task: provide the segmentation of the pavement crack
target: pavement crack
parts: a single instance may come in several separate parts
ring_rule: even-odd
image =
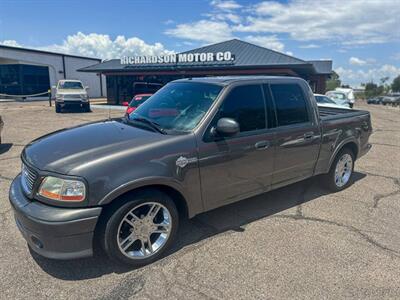
[[[361,237],[361,238],[370,244],[396,257],[400,258],[400,252],[399,252],[384,245],[383,245],[376,241],[371,237],[366,234],[359,229],[351,225],[347,225],[333,221],[319,218],[315,217],[299,217],[295,215],[276,215],[271,217],[273,218],[292,219],[298,221],[300,220],[305,221],[317,222],[325,224],[337,226],[349,230],[349,231],[354,233]]]
[[[14,179],[12,178],[11,178],[4,176],[0,174],[0,179],[7,180],[7,181],[11,181]]]
[[[400,180],[396,178],[392,178],[392,179],[394,183],[397,187],[398,188],[394,191],[389,193],[382,194],[378,194],[374,195],[373,200],[374,198],[374,203],[373,208],[377,208],[379,204],[380,200],[381,200],[387,197],[396,195],[400,193]]]

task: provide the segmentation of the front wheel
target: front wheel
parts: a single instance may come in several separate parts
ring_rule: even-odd
[[[116,210],[109,218],[106,223],[102,242],[105,251],[111,259],[115,260],[123,264],[138,267],[151,263],[159,259],[172,244],[176,236],[179,224],[179,216],[175,205],[171,198],[164,194],[157,191],[135,196]]]
[[[326,187],[332,191],[336,192],[344,189],[348,187],[351,182],[351,178],[353,174],[354,166],[354,160],[355,158],[353,153],[350,149],[344,148],[339,152],[334,161],[328,174],[326,174],[324,179]]]

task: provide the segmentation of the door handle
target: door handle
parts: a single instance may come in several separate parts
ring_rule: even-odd
[[[313,138],[314,136],[314,132],[308,132],[304,134],[304,138],[305,140],[309,140]]]
[[[260,150],[267,149],[270,145],[269,141],[268,141],[262,140],[264,141],[260,141],[255,144],[255,148],[258,150]]]

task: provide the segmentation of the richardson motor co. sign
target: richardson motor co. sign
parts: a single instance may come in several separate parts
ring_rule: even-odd
[[[187,63],[210,62],[230,62],[234,61],[234,57],[230,51],[226,51],[224,52],[217,52],[187,53],[176,54],[155,56],[136,56],[132,57],[128,56],[122,57],[120,60],[122,65],[147,64],[156,64]]]

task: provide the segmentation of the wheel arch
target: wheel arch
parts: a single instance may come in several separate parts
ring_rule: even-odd
[[[149,182],[145,183],[139,184],[134,184],[127,186],[122,187],[113,192],[109,194],[104,198],[100,201],[99,205],[108,206],[118,206],[125,202],[130,196],[139,195],[137,194],[148,192],[152,190],[156,190],[163,193],[167,195],[172,199],[178,210],[180,216],[187,218],[191,215],[187,200],[183,193],[180,189],[173,185],[164,183],[154,183]]]
[[[352,140],[346,140],[341,143],[336,149],[332,156],[331,157],[328,170],[330,170],[335,159],[340,152],[341,151],[346,148],[350,149],[353,152],[354,156],[354,160],[356,160],[359,152],[359,147],[357,143],[354,139],[350,139]]]

